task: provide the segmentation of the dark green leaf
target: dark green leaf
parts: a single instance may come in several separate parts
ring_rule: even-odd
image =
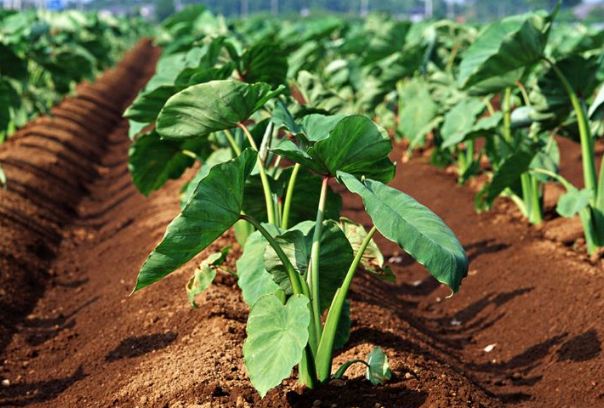
[[[505,158],[493,175],[490,183],[486,184],[478,194],[476,201],[483,207],[490,208],[493,202],[506,188],[510,187],[519,180],[522,174],[527,172],[536,152],[518,151]]]
[[[392,162],[388,159],[388,155],[392,149],[392,144],[387,132],[365,117],[358,115],[353,115],[340,120],[330,133],[328,137],[315,143],[306,151],[299,147],[289,140],[284,140],[272,150],[276,153],[326,176],[335,176],[336,172],[341,171],[347,172],[358,177],[372,177],[388,183],[394,175],[395,167]]]
[[[286,84],[286,78],[288,70],[288,63],[286,53],[272,41],[265,41],[248,48],[241,58],[241,70],[239,73],[243,81],[250,83],[265,82],[275,87],[281,84]]]
[[[192,195],[200,181],[204,179],[209,173],[212,168],[217,165],[232,159],[232,151],[228,148],[222,148],[215,151],[205,160],[193,178],[188,184],[181,199],[181,208],[184,208],[189,199]]]
[[[234,128],[240,123],[246,120],[255,112],[261,108],[268,100],[282,92],[282,86],[273,92],[268,84],[258,83],[253,85],[231,80],[209,82],[192,86],[178,93],[169,99],[160,113],[157,122],[157,131],[163,137],[168,138],[181,139],[205,136],[216,131]]]
[[[541,12],[509,17],[491,24],[462,55],[462,59],[459,69],[459,83],[461,87],[482,94],[495,91],[499,91],[507,87],[514,86],[523,76],[528,68],[537,63],[543,54],[556,10],[551,15]]]
[[[155,122],[161,110],[168,99],[177,92],[178,88],[174,86],[164,85],[165,86],[160,86],[148,92],[144,91],[140,93],[133,102],[131,106],[125,111],[124,116],[125,117],[138,122],[149,123]]]
[[[463,248],[453,233],[438,216],[409,196],[400,191],[373,180],[360,181],[350,174],[339,172],[338,177],[351,192],[358,194],[363,198],[365,208],[378,230],[383,236],[396,243],[427,269],[437,280],[448,285],[455,293],[459,288],[462,279],[467,275],[468,265],[468,260]]]
[[[242,207],[244,187],[245,181],[250,174],[256,162],[256,152],[246,149],[238,158],[216,166],[211,169],[209,173],[197,186],[194,192],[184,209],[169,225],[162,241],[150,255],[143,265],[138,276],[135,291],[139,290],[161,279],[191,259],[218,238],[238,220]]]
[[[195,161],[193,158],[183,154],[183,150],[188,150],[187,142],[183,143],[178,141],[166,140],[160,139],[159,135],[154,131],[139,137],[132,145],[129,150],[129,161],[128,166],[133,178],[134,183],[141,193],[148,196],[151,192],[160,188],[170,179],[178,179],[188,167],[192,166]]]
[[[344,233],[334,221],[329,220],[324,222],[319,255],[319,288],[322,311],[329,307],[337,289],[341,286],[343,280],[353,259],[352,249]],[[311,250],[314,231],[314,222],[306,221],[295,226],[279,236],[276,239],[298,273],[305,278],[310,260]],[[266,268],[273,276],[274,281],[288,294],[293,293],[284,267],[279,258],[272,247],[267,247],[264,259]]]

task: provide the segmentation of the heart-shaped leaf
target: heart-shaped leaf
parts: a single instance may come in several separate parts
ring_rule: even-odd
[[[272,150],[276,153],[293,161],[301,164],[324,176],[335,176],[338,171],[348,172],[358,177],[371,177],[388,183],[394,175],[395,165],[387,158],[392,149],[391,141],[386,131],[364,116],[354,115],[341,119],[330,132],[328,137],[311,144],[308,149],[299,147],[289,140],[285,139]]]
[[[459,288],[462,279],[467,275],[468,261],[465,251],[449,227],[434,213],[411,197],[400,191],[373,180],[360,181],[355,177],[347,173],[339,172],[338,177],[350,191],[361,196],[366,210],[379,232],[388,239],[396,243],[427,269],[438,281],[448,285],[455,293]]]
[[[264,82],[274,86],[286,83],[286,78],[288,70],[288,63],[286,53],[272,40],[267,40],[254,45],[245,51],[241,58],[241,62],[240,75],[243,81],[250,83]]]
[[[502,90],[507,87],[514,86],[524,76],[526,69],[537,63],[543,54],[557,9],[551,15],[544,12],[538,12],[509,17],[491,24],[462,55],[458,80],[461,87],[467,89],[472,88],[473,92],[483,94]]]
[[[163,137],[167,138],[182,139],[206,136],[216,131],[234,128],[240,123],[246,120],[269,100],[283,91],[284,86],[272,91],[270,85],[263,83],[249,84],[231,80],[219,80],[192,86],[172,96],[166,103],[160,113],[156,125],[158,133]]]
[[[238,220],[242,209],[244,186],[245,181],[250,174],[256,162],[257,152],[247,148],[238,158],[216,166],[211,169],[209,173],[197,186],[190,199],[182,211],[169,225],[162,241],[150,255],[143,265],[138,275],[135,291],[139,290],[161,279],[191,259],[218,238]]]
[[[300,362],[309,337],[308,328],[310,321],[310,311],[308,307],[309,299],[302,295],[293,295],[284,306],[275,295],[267,295],[262,297],[255,303],[250,312],[247,324],[247,332],[248,336],[243,347],[244,361],[253,385],[263,398],[270,389],[279,385],[282,381],[290,376],[294,366]]]
[[[574,188],[568,190],[565,194],[560,197],[557,204],[556,210],[562,217],[570,218],[579,213],[588,206],[594,195],[592,189],[583,189],[579,190]]]

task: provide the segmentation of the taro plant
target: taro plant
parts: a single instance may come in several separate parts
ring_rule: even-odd
[[[534,164],[538,153],[543,151],[544,144],[534,128],[528,131],[523,128],[516,128],[512,125],[513,95],[516,89],[522,95],[525,103],[530,107],[530,103],[523,84],[530,75],[533,69],[543,57],[557,8],[552,13],[538,12],[509,17],[488,26],[474,43],[463,53],[459,69],[458,81],[461,88],[473,95],[485,96],[488,104],[491,95],[498,93],[500,97],[503,118],[498,139],[488,138],[485,149],[494,170],[491,182],[486,185],[477,197],[477,207],[482,208],[489,208],[496,197],[502,193],[512,198],[531,223],[538,224],[542,222],[542,188],[540,180],[528,170]],[[495,110],[490,106],[491,115]]]
[[[214,254],[204,261],[188,285],[189,298],[208,286],[219,268],[236,275],[244,299],[251,308],[247,325],[247,338],[243,347],[244,360],[252,383],[262,397],[298,368],[300,382],[312,388],[342,375],[351,364],[358,362],[367,365],[367,379],[380,384],[391,376],[386,357],[378,347],[364,360],[352,360],[333,372],[332,363],[334,349],[345,344],[350,328],[350,309],[348,295],[357,269],[364,269],[385,279],[394,279],[373,239],[376,232],[396,243],[427,269],[433,276],[456,292],[467,273],[468,259],[459,241],[439,217],[408,195],[387,185],[394,175],[396,166],[387,158],[392,149],[390,139],[384,130],[364,116],[328,116],[313,114],[294,119],[284,105],[273,110],[272,122],[285,136],[271,139],[266,150],[256,143],[249,128],[251,116],[279,93],[263,83],[249,84],[226,80],[190,86],[168,99],[157,118],[156,131],[163,140],[180,143],[194,143],[219,132],[241,130],[250,145],[233,153],[233,158],[213,166],[197,181],[180,214],[170,223],[162,240],[141,267],[134,292],[163,278],[193,258],[237,223],[245,222],[255,229],[246,241],[235,272],[221,266],[225,253]],[[347,219],[338,219],[329,185],[336,181],[361,198],[373,225],[368,229]],[[315,207],[314,220],[294,221],[294,208],[303,209]],[[294,166],[282,171],[278,165],[271,168],[278,177],[269,174],[267,162],[293,161]],[[257,188],[250,188],[250,182],[257,173]],[[309,191],[312,177],[320,181]]]
[[[542,222],[542,183],[550,179],[560,180],[567,189],[557,209],[564,217],[580,213],[589,254],[604,244],[604,172],[596,173],[594,138],[586,105],[596,87],[596,78],[602,67],[601,49],[595,44],[584,44],[571,54],[556,59],[546,53],[546,45],[558,7],[551,13],[539,12],[506,18],[489,26],[475,43],[464,53],[460,67],[459,82],[462,88],[475,95],[501,94],[503,116],[502,143],[485,145],[494,170],[493,179],[479,195],[478,200],[488,205],[501,193],[511,196],[532,224]],[[578,140],[581,145],[584,184],[585,188],[581,190],[573,187],[557,173],[558,152],[554,141],[543,132],[548,131]],[[515,92],[525,104],[519,109],[513,111]],[[592,105],[591,114],[596,116],[601,103],[596,99]],[[524,83],[532,83],[532,91],[527,92]]]

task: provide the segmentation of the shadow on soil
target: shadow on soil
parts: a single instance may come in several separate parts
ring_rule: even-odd
[[[36,403],[40,403],[54,399],[76,382],[82,380],[86,376],[81,365],[72,375],[66,378],[56,379],[31,383],[15,384],[3,389],[0,395],[0,407],[24,407]]]
[[[113,350],[105,357],[105,361],[111,362],[127,358],[133,358],[141,356],[153,351],[160,350],[167,347],[176,340],[177,335],[174,332],[170,331],[165,333],[159,333],[128,338],[124,340]]]
[[[24,331],[29,333],[26,338],[27,343],[33,346],[38,346],[55,337],[64,331],[73,328],[75,325],[75,316],[84,309],[93,304],[101,297],[97,296],[87,301],[68,314],[59,313],[56,317],[44,318],[38,318],[28,319],[23,323]]]
[[[358,378],[346,381],[346,388],[339,386],[328,384],[323,386],[317,390],[305,390],[300,394],[293,392],[289,392],[287,396],[288,402],[294,407],[308,407],[313,405],[314,401],[319,400],[326,404],[337,404],[337,406],[372,406],[377,405],[376,401],[383,403],[395,402],[400,403],[404,401],[405,408],[417,408],[423,405],[427,398],[428,394],[424,391],[418,391],[407,388],[404,384],[400,383],[396,384],[390,383],[389,387],[377,387],[372,385],[363,378]],[[349,393],[345,392],[347,389],[356,391],[353,393]]]

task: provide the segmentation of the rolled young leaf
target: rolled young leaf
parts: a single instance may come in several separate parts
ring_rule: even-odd
[[[391,371],[386,354],[385,354],[380,347],[376,347],[369,353],[367,361],[366,378],[374,385],[383,384],[391,379]]]
[[[250,174],[256,162],[256,152],[247,148],[238,158],[216,166],[211,169],[209,173],[197,186],[191,197],[182,211],[169,225],[162,241],[150,255],[143,265],[138,276],[135,291],[139,290],[161,279],[191,259],[224,233],[238,220],[242,207],[244,187],[245,181]]]
[[[378,231],[385,237],[396,243],[422,265],[439,281],[447,285],[455,292],[459,289],[462,279],[467,275],[468,261],[465,251],[449,227],[434,213],[411,197],[396,189],[387,186],[377,181],[371,180],[359,181],[355,176],[339,171],[338,178],[350,191],[361,196],[366,210]]]
[[[309,337],[308,327],[310,323],[310,311],[308,307],[309,299],[303,295],[293,295],[284,306],[275,295],[266,295],[259,299],[252,308],[248,320],[246,329],[248,336],[243,347],[244,361],[254,388],[264,397],[270,389],[278,385],[291,375],[293,367],[300,362]]]
[[[206,136],[216,131],[234,128],[240,123],[248,119],[251,115],[262,107],[268,100],[282,92],[284,88],[280,87],[273,91],[269,85],[264,83],[249,84],[231,80],[218,80],[189,87],[171,97],[164,106],[159,115],[156,126],[158,133],[165,138],[181,139]]]

